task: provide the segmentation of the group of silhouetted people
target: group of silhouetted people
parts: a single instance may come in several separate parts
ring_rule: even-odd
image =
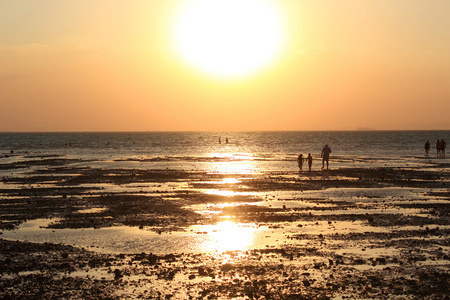
[[[436,141],[436,151],[437,151],[436,155],[439,156],[445,156],[446,143],[445,140],[441,139]],[[427,140],[425,144],[425,155],[427,156],[429,155],[429,151],[431,147],[429,140]]]
[[[299,172],[302,172],[303,168],[303,163],[307,161],[308,165],[309,172],[311,172],[313,159],[311,155],[311,153],[310,152],[306,158],[303,157],[303,154],[299,154],[297,158],[298,165],[299,169]],[[329,165],[329,160],[331,152],[332,154],[331,148],[327,145],[325,145],[321,152],[322,162],[322,169],[324,169],[326,163],[326,169],[328,169]],[[441,139],[436,141],[436,146],[437,156],[445,156],[446,143],[445,140]],[[425,153],[427,157],[429,154],[429,150],[431,149],[431,145],[429,141],[428,139],[425,144]]]
[[[308,164],[308,171],[311,172],[313,159],[310,152],[308,155],[306,158],[303,158],[303,154],[299,154],[297,160],[299,168],[300,173],[303,169],[303,163],[306,161]],[[330,147],[327,145],[325,145],[321,152],[322,162],[322,169],[324,169],[326,163],[326,167],[328,170],[329,165],[329,161],[330,153],[332,152]]]
[[[298,158],[297,159],[298,164],[299,168],[299,171],[302,171],[302,169],[304,161],[306,161],[308,163],[309,171],[311,171],[312,165],[312,157],[310,152],[306,158],[303,158],[303,154],[299,154]]]

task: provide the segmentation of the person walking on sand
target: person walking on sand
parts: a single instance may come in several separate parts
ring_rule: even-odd
[[[299,170],[300,173],[302,171],[303,159],[303,155],[301,154],[300,153],[297,159]]]
[[[311,153],[309,153],[306,159],[308,163],[309,171],[310,172],[311,172],[312,166],[312,158]]]
[[[430,143],[428,139],[425,144],[425,153],[427,157],[429,154],[430,147]]]
[[[324,169],[324,165],[326,161],[327,168],[328,170],[329,164],[329,156],[332,151],[330,147],[327,145],[326,144],[322,151],[321,155],[322,159],[322,169]]]

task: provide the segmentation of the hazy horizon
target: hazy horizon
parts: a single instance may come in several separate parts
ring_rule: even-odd
[[[114,132],[201,131],[355,131],[359,129],[390,130],[450,130],[450,17],[450,1],[440,0],[423,1],[415,0],[384,1],[352,0],[343,2],[303,0],[194,0],[144,1],[30,0],[3,0],[0,7],[0,132]]]
[[[187,133],[191,132],[194,133],[199,133],[203,132],[208,133],[216,133],[250,132],[293,132],[409,132],[419,132],[428,131],[432,132],[437,131],[450,131],[450,129],[386,129],[364,128],[360,128],[358,129],[352,129],[344,130],[340,129],[320,130],[146,130],[124,131],[56,131],[58,130],[52,131],[0,131],[0,133],[66,133]]]

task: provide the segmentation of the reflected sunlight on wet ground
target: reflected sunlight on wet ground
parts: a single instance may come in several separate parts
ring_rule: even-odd
[[[213,225],[203,226],[204,233],[209,235],[209,239],[203,246],[203,251],[209,251],[214,250],[220,252],[239,250],[247,250],[251,246],[252,246],[255,239],[255,234],[257,230],[256,226],[250,225],[237,224],[231,221],[224,221]]]

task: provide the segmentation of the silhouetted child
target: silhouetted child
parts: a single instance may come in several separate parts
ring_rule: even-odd
[[[312,157],[310,153],[309,153],[307,158],[306,159],[308,163],[309,171],[310,172],[311,172],[312,166]]]
[[[297,159],[299,168],[299,172],[303,171],[302,170],[303,160],[303,155],[301,154],[300,153]]]

